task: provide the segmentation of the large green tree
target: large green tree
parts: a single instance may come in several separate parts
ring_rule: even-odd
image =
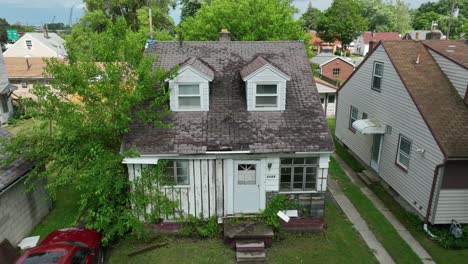
[[[181,21],[184,21],[186,18],[195,16],[196,12],[201,8],[202,2],[201,0],[180,0],[181,10],[181,18],[180,16]]]
[[[214,0],[209,3],[203,4],[194,17],[189,17],[182,22],[179,29],[187,40],[217,40],[220,30],[224,28],[228,29],[231,33],[234,40],[285,40],[298,39],[302,38],[301,21],[296,21],[293,16],[297,9],[293,7],[290,0],[240,0],[236,1],[226,0]]]
[[[28,108],[28,113],[32,115],[40,125],[27,133],[20,133],[5,145],[5,152],[11,160],[18,157],[24,157],[34,162],[35,166],[29,176],[29,178],[54,176],[55,180],[49,182],[48,188],[53,196],[62,186],[71,186],[79,190],[80,196],[78,202],[80,206],[77,214],[76,223],[84,222],[87,227],[94,228],[104,233],[104,243],[131,230],[142,226],[131,210],[129,192],[130,186],[125,166],[121,163],[127,153],[119,153],[123,136],[128,132],[129,122],[135,120],[165,126],[160,120],[170,112],[167,105],[168,93],[165,89],[157,89],[172,74],[152,67],[154,58],[144,56],[142,51],[146,39],[141,33],[128,30],[125,20],[117,19],[115,23],[110,23],[102,33],[93,35],[89,47],[94,55],[94,61],[70,61],[66,63],[56,60],[47,61],[46,75],[50,77],[49,83],[54,89],[47,86],[35,85],[32,92],[37,96],[37,101]],[[146,107],[134,108],[142,104]]]
[[[334,0],[331,5],[324,13],[321,17],[318,23],[317,30],[320,37],[327,42],[332,42],[335,40],[341,40],[344,46],[348,46],[361,32],[367,30],[367,25],[364,19],[361,15],[361,11],[359,3],[355,0]]]
[[[316,30],[318,21],[322,13],[318,8],[313,7],[311,3],[309,3],[308,7],[304,13],[302,14],[301,18],[303,21],[302,25],[303,29],[308,30],[306,31]]]
[[[395,32],[404,33],[411,29],[411,19],[409,6],[401,0],[399,0],[388,2],[381,0],[358,0],[361,7],[361,16],[365,18],[369,31],[386,32]]]

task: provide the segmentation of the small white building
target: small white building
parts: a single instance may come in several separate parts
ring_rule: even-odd
[[[366,56],[369,51],[370,51],[370,47],[369,43],[372,39],[376,43],[383,40],[398,40],[401,38],[399,33],[397,32],[374,32],[366,31],[368,32],[363,32],[357,39],[352,42],[354,42],[354,46],[353,53],[354,54],[362,56]]]
[[[55,33],[36,33],[30,32],[26,33],[4,52],[4,57],[33,58],[57,58],[64,59],[67,55],[64,45],[65,44],[65,40]]]
[[[336,96],[337,87],[319,78],[315,77],[315,81],[320,97],[321,103],[327,118],[331,117],[335,117],[337,99]]]
[[[13,115],[13,107],[11,99],[11,95],[15,87],[11,85],[10,84],[8,80],[6,69],[3,58],[2,54],[0,52],[0,125],[7,122],[9,118]]]

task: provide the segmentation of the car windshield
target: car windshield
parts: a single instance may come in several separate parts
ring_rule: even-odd
[[[47,251],[49,252],[45,252],[33,253],[29,255],[28,255],[22,264],[38,264],[53,263],[57,263],[63,255],[65,253],[61,251]]]

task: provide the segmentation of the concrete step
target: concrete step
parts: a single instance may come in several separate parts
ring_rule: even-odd
[[[368,186],[373,184],[371,180],[362,172],[361,173],[357,173],[358,176],[365,184],[366,185]]]
[[[365,170],[362,172],[372,183],[376,183],[380,182],[380,177],[373,172],[369,170]]]
[[[236,251],[239,252],[257,252],[264,251],[265,247],[264,241],[252,240],[248,240],[244,241],[237,241],[236,244]]]
[[[236,257],[237,263],[247,263],[245,262],[252,263],[264,263],[266,260],[266,255],[264,250],[256,252],[238,252],[236,253]]]

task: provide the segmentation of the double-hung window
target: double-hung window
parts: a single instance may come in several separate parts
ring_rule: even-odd
[[[318,166],[318,158],[312,157],[305,158],[281,158],[281,163],[280,191],[310,191],[316,190],[316,182]]]
[[[275,84],[258,84],[256,85],[255,96],[255,107],[258,108],[274,108],[278,107],[278,86]]]
[[[410,155],[412,142],[409,139],[402,135],[399,136],[398,150],[396,163],[403,169],[406,171],[408,170],[410,159]]]
[[[179,108],[182,109],[188,109],[188,110],[192,109],[196,110],[201,108],[201,99],[200,88],[199,84],[179,84],[178,87],[178,98]]]
[[[338,76],[340,73],[340,68],[333,68],[333,76]]]
[[[374,62],[373,76],[372,79],[372,89],[380,92],[381,91],[382,81],[384,69],[384,64],[381,62]]]
[[[169,160],[167,161],[166,170],[167,182],[170,183],[177,185],[188,185],[189,183],[189,161],[187,160]]]
[[[358,108],[357,108],[353,106],[352,105],[350,111],[349,128],[350,130],[354,131],[356,130],[352,127],[353,121],[354,123],[357,119],[358,121]]]

